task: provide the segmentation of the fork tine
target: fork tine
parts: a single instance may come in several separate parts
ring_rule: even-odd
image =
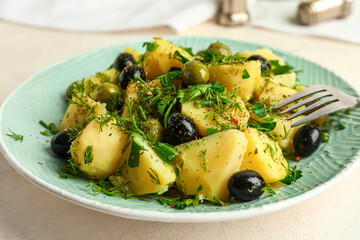
[[[282,114],[283,114],[291,111],[306,104],[310,103],[316,100],[327,96],[331,96],[332,94],[328,92],[321,92],[317,94],[316,94],[313,96],[301,101],[298,103],[286,109],[279,113]]]
[[[338,101],[338,99],[334,97],[330,97],[326,98],[314,103],[315,104],[310,105],[304,109],[295,113],[287,118],[286,119],[286,120],[290,120],[298,116],[306,113],[312,110],[322,106],[329,103],[336,101]]]
[[[273,109],[277,109],[282,107],[290,103],[298,100],[302,98],[318,92],[325,91],[326,91],[326,86],[322,85],[316,85],[309,87],[298,92],[286,99],[274,107]]]
[[[346,105],[342,102],[338,101],[338,102],[333,103],[326,106],[312,113],[296,122],[291,125],[292,128],[308,122],[312,121],[316,119],[334,112],[348,108],[351,108],[347,105]]]

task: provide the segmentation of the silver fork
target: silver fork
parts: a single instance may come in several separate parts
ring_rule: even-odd
[[[309,98],[303,100],[284,110],[279,113],[282,114],[289,112],[304,105],[310,104],[305,108],[301,110],[286,118],[286,120],[290,120],[298,116],[317,109],[317,110],[311,113],[305,117],[296,122],[291,125],[291,127],[295,127],[308,122],[312,121],[321,117],[337,111],[352,108],[357,106],[360,101],[360,98],[357,98],[338,90],[333,87],[325,85],[314,85],[296,93],[290,97],[286,99],[274,107],[274,109],[277,109],[287,105],[305,97],[310,96]]]

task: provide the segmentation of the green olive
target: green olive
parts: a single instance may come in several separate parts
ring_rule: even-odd
[[[224,44],[219,42],[215,42],[215,43],[210,44],[207,50],[205,51],[217,54],[221,54],[223,55],[230,56],[232,55],[232,51],[231,50],[228,46]]]
[[[72,97],[70,90],[72,86],[73,88],[74,84],[78,83],[76,82],[80,82],[81,81],[76,81],[72,83],[68,86],[68,87],[66,91],[66,100],[69,99],[73,98]]]
[[[206,83],[209,79],[210,75],[208,70],[206,66],[202,63],[200,61],[194,60],[195,61],[190,61],[184,64],[180,74],[180,77],[185,84],[188,85],[193,85],[202,84]]]
[[[97,91],[96,97],[96,101],[98,101],[102,103],[106,103],[108,105],[110,104],[114,101],[115,97],[119,92],[119,88],[117,85],[107,82],[105,82],[98,86]]]
[[[140,127],[142,131],[144,131],[149,138],[151,140],[155,140],[156,137],[157,142],[162,142],[164,139],[165,134],[165,130],[163,126],[158,120],[154,119],[150,120],[148,120],[142,123]]]

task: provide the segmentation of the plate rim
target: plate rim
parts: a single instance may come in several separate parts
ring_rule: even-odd
[[[248,218],[270,213],[289,207],[304,201],[328,189],[345,178],[360,165],[360,150],[353,156],[353,160],[349,162],[346,166],[329,180],[299,195],[287,199],[248,209],[240,209],[231,211],[209,212],[165,212],[150,210],[141,210],[130,208],[125,208],[88,199],[66,191],[41,179],[33,174],[22,166],[8,148],[3,135],[0,135],[0,150],[10,165],[19,173],[32,183],[50,193],[68,201],[87,208],[104,213],[129,219],[140,220],[164,222],[213,222],[228,221]],[[3,123],[3,117],[5,106],[22,87],[33,79],[39,74],[48,70],[64,62],[70,61],[79,57],[85,54],[91,54],[121,45],[140,43],[149,40],[148,37],[106,46],[83,52],[66,58],[56,62],[45,68],[33,74],[12,91],[6,98],[0,107],[0,128]],[[211,36],[198,36],[164,36],[164,38],[173,41],[177,39],[184,38],[192,39],[196,38],[205,39],[214,39],[228,41],[232,41],[252,45],[256,45],[290,55],[301,58],[311,63],[319,66],[345,82],[358,94],[357,89],[345,79],[322,65],[287,51],[264,44],[228,38],[222,38]]]

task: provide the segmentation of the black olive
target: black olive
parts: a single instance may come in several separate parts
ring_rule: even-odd
[[[53,136],[52,140],[51,141],[51,147],[52,151],[60,157],[65,158],[70,156],[68,152],[70,148],[71,144],[70,138],[69,134],[73,131],[71,130],[65,130],[61,132],[60,132]]]
[[[256,60],[260,61],[261,65],[261,70],[267,70],[271,69],[271,65],[269,61],[265,58],[259,55],[253,55],[249,57],[248,56],[247,60]]]
[[[176,145],[194,140],[198,135],[198,131],[199,131],[197,126],[191,118],[183,114],[178,113],[174,113],[169,116],[169,117],[167,121],[167,134],[168,134],[167,138],[170,143],[174,145]]]
[[[146,76],[144,69],[140,67],[137,65],[129,65],[123,69],[119,76],[118,81],[117,83],[124,89],[126,89],[129,83],[130,82],[137,78],[138,76],[142,78],[141,79],[145,80]]]
[[[319,128],[314,125],[306,125],[297,130],[293,140],[293,144],[296,152],[301,156],[309,156],[315,152],[319,147],[321,143],[322,139],[322,135],[319,129]]]
[[[114,62],[113,67],[119,71],[121,71],[127,66],[133,64],[137,63],[136,62],[132,54],[126,53],[123,53],[119,54],[117,58],[116,58]]]
[[[227,187],[231,195],[232,196],[241,201],[251,201],[259,198],[263,193],[262,189],[265,187],[265,182],[262,176],[258,172],[250,170],[240,171],[235,173],[229,178]]]

